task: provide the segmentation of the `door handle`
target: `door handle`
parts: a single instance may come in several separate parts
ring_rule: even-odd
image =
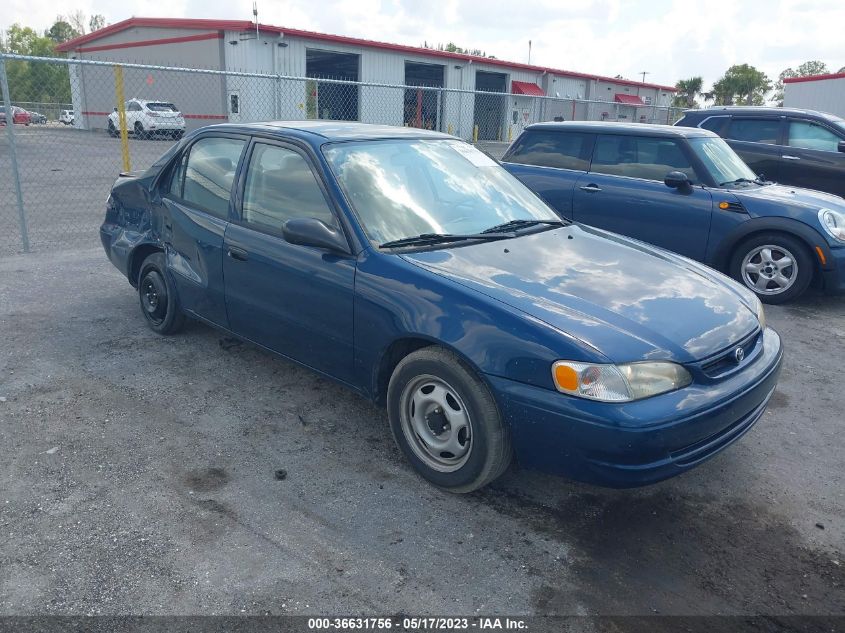
[[[599,192],[601,191],[601,187],[600,189],[596,184],[590,184],[585,186],[581,186],[580,189],[583,191],[592,193]]]
[[[229,257],[235,260],[240,261],[248,261],[248,253],[246,250],[236,247],[229,247],[227,253]]]
[[[782,155],[782,159],[789,160],[796,160],[794,161],[800,160],[800,157],[795,156],[791,155]]]

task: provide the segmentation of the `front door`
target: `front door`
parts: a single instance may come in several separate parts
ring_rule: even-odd
[[[845,197],[845,152],[839,151],[839,144],[845,140],[845,132],[835,132],[826,126],[811,120],[789,119],[786,147],[781,148],[783,152],[782,158],[780,179],[782,183],[831,193]]]
[[[346,382],[352,382],[353,356],[353,302],[355,259],[350,255],[338,255],[319,248],[290,244],[282,236],[283,223],[294,218],[316,218],[338,228],[340,224],[310,160],[297,149],[287,145],[261,141],[253,144],[242,186],[243,191],[240,217],[226,228],[223,263],[227,312],[231,330],[259,344]]]
[[[682,144],[675,138],[642,137],[618,135],[599,135],[596,140],[590,171],[579,178],[575,186],[573,204],[575,221],[629,236],[673,251],[697,260],[704,260],[709,234],[712,210],[712,200],[710,192],[699,186],[693,186],[691,191],[685,192],[667,187],[663,181],[669,171],[683,171],[694,184],[699,180]]]

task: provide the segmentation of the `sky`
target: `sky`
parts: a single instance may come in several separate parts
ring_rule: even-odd
[[[532,41],[531,63],[575,71],[639,79],[646,70],[646,81],[673,86],[678,79],[702,75],[706,89],[733,63],[750,63],[775,79],[782,70],[813,58],[826,62],[832,73],[845,65],[845,38],[841,35],[845,17],[845,0],[663,0],[641,1],[609,0],[356,0],[258,0],[259,20],[263,23],[410,45],[453,42],[465,48],[478,48],[503,60],[528,62],[528,41]],[[16,22],[44,31],[54,22],[58,8],[78,9],[87,14],[104,14],[107,24],[135,16],[252,19],[252,0],[78,0],[58,6],[53,0],[4,0],[4,8],[0,15],[0,30]]]

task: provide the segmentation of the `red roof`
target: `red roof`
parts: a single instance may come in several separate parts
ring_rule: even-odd
[[[845,72],[839,73],[818,75],[802,77],[786,78],[782,81],[785,83],[795,83],[808,82],[832,79],[841,79],[845,78]]]
[[[520,95],[539,96],[545,96],[544,92],[537,84],[530,82],[525,82],[513,80],[511,83],[512,85],[512,94]]]
[[[259,24],[261,31],[301,37],[331,42],[363,46],[420,55],[439,57],[532,71],[552,73],[557,75],[609,82],[616,84],[646,87],[669,92],[677,92],[674,87],[607,77],[599,75],[570,71],[463,54],[382,42],[344,36],[320,33],[290,28]],[[109,35],[136,27],[145,27],[247,31],[255,29],[255,24],[247,20],[223,20],[205,19],[132,17],[104,28],[57,45],[56,50],[62,52],[84,50],[83,45]]]
[[[628,105],[643,106],[647,105],[640,96],[622,93],[616,93],[614,96],[614,101],[620,103]]]

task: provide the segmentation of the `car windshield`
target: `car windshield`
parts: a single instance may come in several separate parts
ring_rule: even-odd
[[[161,102],[157,102],[155,103],[148,103],[147,108],[152,111],[161,112],[176,112],[177,110],[174,104]]]
[[[520,182],[484,153],[463,141],[414,139],[340,143],[327,146],[322,150],[369,238],[379,244],[426,234],[476,234],[514,220],[559,222],[554,212]]]
[[[723,139],[715,137],[694,137],[689,139],[691,147],[717,184],[724,184],[756,180],[757,176]]]

